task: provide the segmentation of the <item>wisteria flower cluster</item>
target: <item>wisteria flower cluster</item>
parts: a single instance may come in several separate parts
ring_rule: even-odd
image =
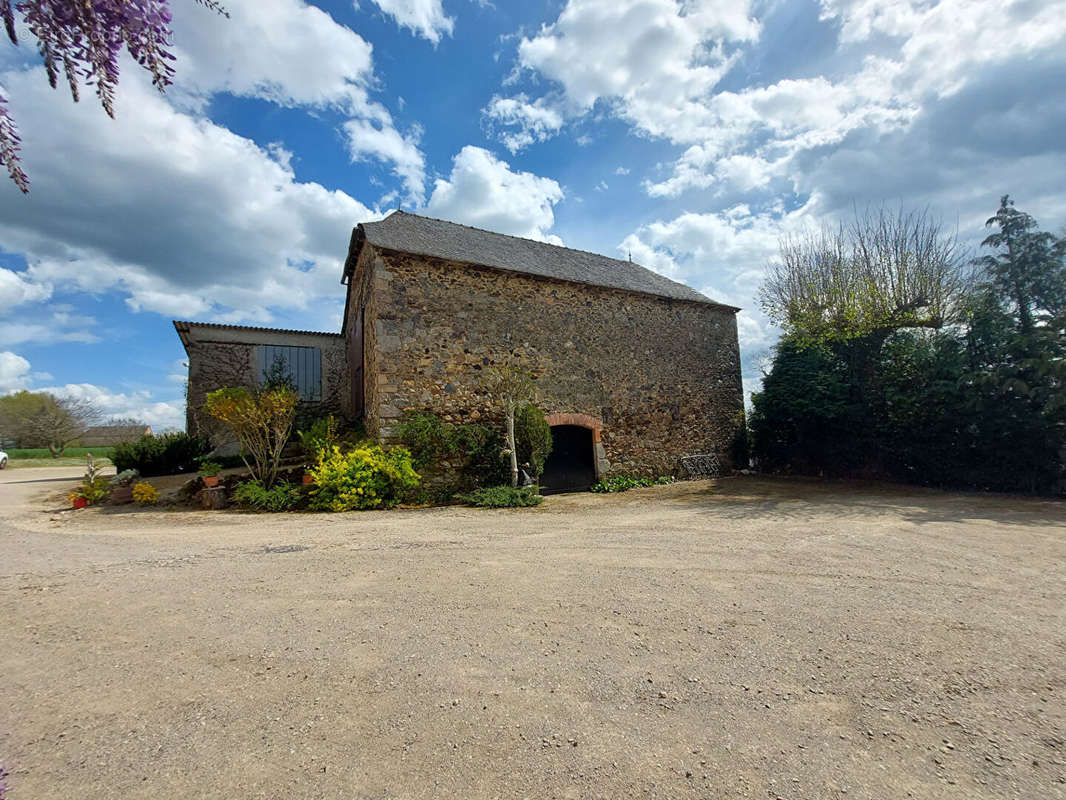
[[[10,41],[17,45],[16,18],[20,19],[37,40],[50,85],[56,89],[61,71],[66,79],[74,100],[79,100],[79,83],[94,87],[106,113],[114,117],[114,94],[119,78],[118,59],[124,47],[136,62],[152,74],[154,85],[162,92],[172,81],[174,56],[170,51],[171,13],[166,0],[0,0],[0,13]],[[20,138],[6,99],[0,90],[0,161],[7,169],[12,179],[24,193],[29,191],[29,179],[19,163]],[[228,17],[218,0],[195,0],[202,5]]]

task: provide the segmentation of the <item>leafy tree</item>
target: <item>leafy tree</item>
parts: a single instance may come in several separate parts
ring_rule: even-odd
[[[1066,311],[1066,270],[1063,265],[1066,254],[1066,238],[1058,239],[1050,233],[1036,230],[1037,222],[1032,216],[1017,209],[1008,195],[1004,195],[997,213],[986,221],[986,227],[998,229],[983,239],[982,246],[992,248],[997,252],[977,259],[976,263],[983,269],[988,284],[987,288],[1017,320],[1018,333],[1031,336],[1039,324],[1047,324]]]
[[[970,305],[967,342],[973,403],[979,405],[981,416],[996,422],[986,426],[985,437],[996,444],[997,456],[1027,491],[1045,490],[1058,479],[1061,466],[1059,452],[1066,448],[1066,240],[1038,230],[1036,220],[1015,208],[1008,195],[1003,197],[998,211],[985,225],[996,229],[981,244],[996,251],[976,260],[983,271]]]
[[[941,223],[924,211],[891,211],[885,207],[857,214],[848,222],[799,237],[786,237],[780,241],[780,260],[770,264],[759,298],[766,313],[792,336],[822,341],[869,339],[878,344],[899,329],[920,327],[940,329],[950,317],[964,289],[964,262],[955,236],[945,231]]]
[[[17,45],[16,21],[21,20],[36,39],[50,85],[56,89],[61,70],[76,102],[79,98],[81,82],[94,88],[106,113],[114,118],[114,94],[119,78],[119,57],[124,47],[136,62],[152,74],[153,84],[162,92],[172,81],[174,71],[169,62],[175,59],[170,50],[171,14],[167,0],[24,0],[20,2],[0,0],[0,14],[11,42]],[[0,160],[17,186],[25,193],[29,191],[29,180],[19,163],[20,138],[4,97],[0,92]],[[226,16],[226,12],[216,0],[195,0],[200,4]]]
[[[948,317],[954,322],[939,329],[932,325],[903,326],[880,339],[876,328],[853,339],[837,330],[801,331],[798,323],[779,343],[762,392],[754,396],[750,425],[753,452],[762,469],[831,474],[873,474],[924,484],[1010,491],[1051,492],[1066,489],[1063,455],[1066,451],[1066,242],[1039,230],[1035,221],[1003,197],[999,211],[987,224],[994,229],[983,244],[992,251],[975,261],[979,269],[969,291],[954,298]],[[865,357],[866,369],[855,368]]]
[[[518,462],[515,435],[515,414],[517,409],[530,402],[535,397],[535,383],[531,375],[513,366],[507,366],[489,370],[484,385],[486,391],[500,407],[504,416],[507,446],[509,454],[512,487],[518,486]]]
[[[81,437],[87,428],[100,418],[99,410],[89,401],[83,399],[59,397],[48,393],[22,391],[0,398],[0,425],[5,434],[16,440],[18,446],[32,448],[47,447],[53,457],[57,457],[72,443]]]
[[[299,397],[289,388],[267,388],[254,392],[242,387],[228,387],[207,394],[206,409],[208,414],[219,420],[231,430],[241,445],[241,456],[254,479],[267,489],[272,487],[277,478],[282,452],[291,434]],[[248,455],[253,460],[249,464]]]
[[[955,236],[926,211],[892,210],[883,205],[817,232],[780,240],[780,259],[770,265],[759,298],[766,313],[786,330],[786,343],[778,349],[772,374],[780,371],[786,383],[808,387],[811,393],[795,400],[808,407],[832,387],[832,404],[804,420],[793,408],[786,423],[794,446],[803,441],[802,451],[792,450],[784,440],[771,447],[767,437],[777,413],[791,407],[788,388],[763,392],[761,418],[752,421],[755,455],[771,463],[789,453],[792,468],[831,473],[853,470],[861,460],[873,470],[881,470],[875,439],[882,353],[886,341],[900,330],[939,329],[956,317],[964,296],[966,265]],[[851,437],[853,448],[842,446],[841,436]],[[821,435],[832,435],[833,441],[817,441]],[[840,463],[829,463],[830,452]]]

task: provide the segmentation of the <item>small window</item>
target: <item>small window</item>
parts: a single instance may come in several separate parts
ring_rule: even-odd
[[[291,346],[262,345],[257,348],[257,371],[260,384],[270,375],[279,373],[289,380],[298,393],[302,401],[320,402],[322,398],[321,354],[319,348]]]

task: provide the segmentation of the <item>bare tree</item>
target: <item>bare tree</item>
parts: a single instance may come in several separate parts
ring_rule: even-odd
[[[142,420],[134,417],[122,417],[110,417],[101,424],[108,426],[120,426],[135,427],[133,426],[147,427],[146,423]]]
[[[517,488],[519,475],[515,434],[515,414],[517,409],[532,401],[535,396],[535,383],[532,375],[512,366],[507,366],[489,370],[485,382],[485,388],[488,393],[499,405],[504,414],[507,446],[509,451],[511,479],[511,485]]]
[[[965,288],[967,259],[958,244],[956,236],[926,210],[915,211],[893,210],[884,206],[858,213],[848,222],[780,240],[780,259],[770,264],[759,297],[766,313],[792,335],[823,340],[868,339],[875,351],[892,332],[905,328],[939,328],[949,321]]]

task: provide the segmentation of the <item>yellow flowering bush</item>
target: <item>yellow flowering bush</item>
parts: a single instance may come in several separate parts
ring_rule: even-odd
[[[151,505],[157,503],[159,499],[159,495],[158,490],[149,483],[141,481],[133,485],[132,494],[135,502],[141,505]]]
[[[294,390],[286,386],[269,386],[254,392],[242,387],[227,387],[208,393],[205,408],[208,414],[224,423],[237,438],[241,446],[241,456],[254,479],[269,489],[274,485],[278,475],[282,453],[291,433],[299,398]]]
[[[366,445],[345,453],[335,446],[321,452],[315,467],[311,469],[312,483],[310,509],[324,511],[343,511],[395,507],[404,492],[418,486],[420,477],[412,465],[410,452],[404,448],[395,448],[387,452],[377,445]]]

